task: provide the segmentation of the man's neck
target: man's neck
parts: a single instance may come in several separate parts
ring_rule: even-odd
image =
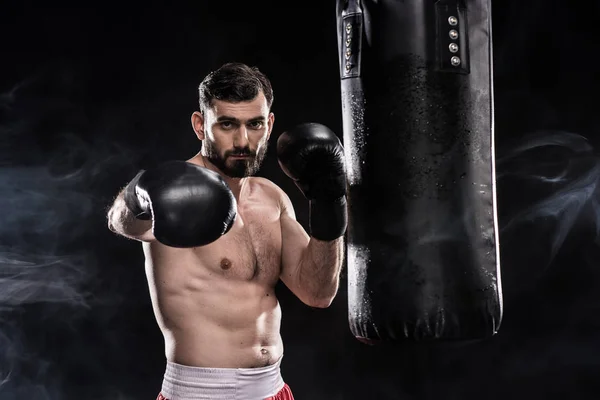
[[[246,178],[233,178],[227,175],[212,163],[205,157],[200,153],[199,153],[188,161],[190,162],[199,165],[215,172],[219,174],[225,181],[228,185],[237,200],[239,200],[239,195]]]

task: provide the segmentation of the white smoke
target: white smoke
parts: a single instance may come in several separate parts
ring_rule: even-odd
[[[587,139],[580,135],[568,132],[537,132],[523,138],[520,143],[505,153],[498,161],[497,165],[499,182],[509,181],[505,189],[515,193],[521,193],[524,199],[533,197],[525,207],[502,221],[501,235],[507,237],[525,224],[551,225],[551,238],[547,249],[548,255],[548,264],[550,264],[575,226],[583,217],[598,230],[600,226],[600,211],[598,207],[598,187],[600,176],[600,159]],[[545,244],[541,241],[533,244],[545,248]]]
[[[50,69],[24,81],[0,96],[0,138],[0,256],[0,398],[4,400],[39,400],[67,398],[68,380],[51,356],[61,350],[51,344],[66,339],[71,349],[84,348],[78,329],[94,307],[114,313],[123,297],[114,293],[98,293],[98,286],[107,280],[98,264],[101,248],[94,240],[106,226],[104,215],[110,199],[104,195],[107,186],[119,176],[124,183],[134,171],[132,152],[106,138],[101,131],[107,127],[87,123],[85,113],[75,99],[69,97],[69,84],[63,81],[64,74]],[[96,399],[125,399],[124,395],[114,388],[102,388]],[[41,84],[49,92],[44,97],[35,94]],[[84,354],[71,354],[64,357],[84,357]]]

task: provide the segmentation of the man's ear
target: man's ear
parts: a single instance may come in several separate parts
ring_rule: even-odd
[[[275,119],[275,117],[274,113],[271,112],[268,117],[268,127],[267,140],[269,139],[272,131]]]
[[[204,140],[205,138],[204,123],[204,118],[201,112],[197,111],[192,114],[191,119],[192,126],[195,133],[199,140]]]

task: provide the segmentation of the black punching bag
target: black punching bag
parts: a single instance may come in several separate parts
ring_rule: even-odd
[[[349,188],[349,222],[347,243],[349,315],[350,329],[357,339],[369,343],[404,340],[470,340],[490,337],[498,331],[502,316],[502,295],[500,274],[495,187],[491,12],[491,0],[438,1],[430,0],[337,0],[337,17],[344,141]]]

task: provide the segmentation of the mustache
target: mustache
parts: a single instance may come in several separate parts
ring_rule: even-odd
[[[252,157],[256,156],[256,152],[252,152],[249,148],[241,148],[235,149],[227,151],[225,153],[225,157],[234,156],[252,156]]]

